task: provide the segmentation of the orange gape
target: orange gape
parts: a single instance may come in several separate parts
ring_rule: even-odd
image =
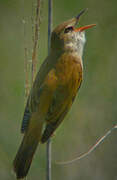
[[[17,177],[17,179],[24,178],[27,174],[31,164],[33,156],[39,142],[45,143],[51,136],[56,129],[63,120],[66,114],[69,110],[80,87],[82,80],[83,68],[82,63],[82,59],[83,49],[85,42],[85,37],[84,30],[93,27],[95,24],[82,27],[76,29],[75,26],[78,22],[80,17],[85,11],[84,9],[78,16],[57,26],[52,33],[51,40],[51,50],[49,56],[45,60],[40,69],[37,75],[29,96],[25,110],[22,124],[21,131],[24,135],[23,140],[17,153],[15,159],[13,163],[15,172]],[[45,128],[43,131],[43,126]]]

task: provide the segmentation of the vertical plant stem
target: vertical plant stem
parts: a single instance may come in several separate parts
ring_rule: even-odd
[[[46,180],[51,180],[52,179],[51,176],[51,140],[50,138],[47,142],[47,169]]]
[[[25,25],[26,27],[25,23],[26,24],[25,20],[25,16],[23,17],[24,31],[24,63],[25,79],[25,103],[27,100],[27,98],[29,94],[30,86],[31,83],[33,84],[35,77],[36,73],[37,59],[37,52],[38,46],[39,34],[39,30],[41,18],[40,15],[41,17],[40,13],[41,9],[41,4],[42,0],[37,0],[36,11],[35,15],[34,28],[34,34],[32,35],[33,37],[33,42],[32,59],[32,68],[30,72],[29,69],[29,65],[28,54],[28,50],[26,42],[26,34],[25,27],[26,29]],[[31,77],[32,83],[31,81],[30,83],[29,75],[31,72]],[[27,180],[27,177],[26,177],[21,180]],[[23,8],[24,6],[24,0],[23,1]],[[33,23],[32,21],[32,25],[33,27]],[[33,16],[32,19],[33,21]]]
[[[23,9],[23,17],[22,21],[23,25],[23,29],[24,43],[24,65],[25,79],[25,97],[24,95],[25,99],[24,104],[25,106],[25,102],[26,103],[29,92],[30,87],[29,76],[29,68],[27,67],[29,67],[28,52],[26,38],[26,25],[25,10],[24,9],[25,5],[24,0],[22,1],[23,5],[22,3]]]
[[[50,51],[51,37],[52,25],[52,0],[48,0],[48,53],[49,55]]]
[[[25,46],[24,50],[25,60],[24,66],[25,72],[25,103],[27,100],[27,98],[29,94],[30,85],[29,78],[29,71],[28,64],[29,66],[28,62],[29,64],[28,60],[27,49]]]
[[[32,83],[33,83],[35,78],[36,72],[37,57],[37,49],[38,45],[39,33],[40,17],[40,12],[41,0],[37,0],[36,13],[35,21],[35,25],[34,30],[35,28],[34,37],[34,42],[32,56]]]
[[[23,22],[24,36],[24,64],[25,78],[25,96],[24,107],[25,105],[27,100],[28,94],[29,96],[30,87],[30,83],[29,76],[30,72],[29,67],[28,52],[27,44],[26,39],[26,25],[25,14],[25,10],[24,9],[25,5],[24,0],[23,1]],[[26,176],[24,179],[25,180],[27,180]]]
[[[52,0],[48,0],[48,55],[50,53],[50,49],[51,39],[51,33],[52,29],[51,31],[52,27]],[[46,176],[46,180],[51,180],[52,179],[51,172],[51,139],[49,139],[47,143],[47,147],[46,151],[47,155],[47,169],[46,172],[47,170],[46,174],[47,172]]]

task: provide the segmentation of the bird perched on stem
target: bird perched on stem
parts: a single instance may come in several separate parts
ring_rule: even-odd
[[[56,129],[61,123],[69,110],[75,98],[82,81],[83,71],[83,65],[82,60],[83,50],[85,42],[85,33],[84,31],[96,25],[94,24],[81,27],[74,27],[78,24],[80,16],[86,11],[82,10],[78,16],[67,21],[57,26],[52,33],[51,38],[51,47],[49,56],[45,60],[41,66],[35,80],[29,96],[25,110],[22,124],[21,131],[24,135],[22,142],[16,155],[15,159],[13,163],[15,174],[16,172],[17,179],[24,178],[27,174],[31,164],[33,156],[37,147],[38,143],[45,143],[49,139]]]

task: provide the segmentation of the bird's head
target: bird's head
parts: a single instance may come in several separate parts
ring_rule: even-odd
[[[86,9],[82,11],[77,15],[77,17],[71,19],[67,21],[66,21],[59,25],[53,30],[51,38],[51,46],[52,50],[59,51],[59,50],[66,51],[74,51],[78,53],[80,57],[81,56],[82,56],[83,49],[85,42],[85,30],[90,28],[96,25],[94,24],[93,24],[81,27],[76,27],[77,23],[78,24],[80,17],[86,10]]]

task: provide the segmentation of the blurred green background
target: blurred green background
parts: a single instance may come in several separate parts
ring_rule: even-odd
[[[96,141],[100,137],[116,123],[117,117],[117,0],[74,0],[70,1],[66,0],[61,1],[53,0],[53,27],[65,20],[66,20],[76,15],[84,8],[88,7],[89,11],[83,16],[80,22],[80,25],[84,25],[94,23],[98,24],[96,28],[91,29],[86,32],[87,40],[84,52],[84,80],[77,97],[71,109],[60,128],[57,130],[56,137],[53,138],[52,145],[52,180],[117,180],[117,131],[113,132],[105,141],[105,142],[96,149],[96,151],[86,158],[68,166],[55,165],[55,160],[60,161],[69,160],[88,150]],[[36,3],[36,0],[30,0],[26,1],[22,0],[18,1],[14,0],[0,0],[0,179],[5,180],[15,180],[15,177],[12,171],[12,162],[21,141],[22,137],[20,130],[24,107],[24,100],[25,88],[24,84],[25,80],[24,65],[24,45],[28,48],[29,52],[28,56],[29,60],[31,59],[32,45],[32,17],[34,13],[34,7]],[[41,146],[37,150],[28,176],[28,180],[45,180],[46,157],[45,156],[45,145]],[[39,41],[39,65],[47,55],[47,1],[43,1],[42,16],[42,21]],[[25,21],[25,27],[22,22],[24,17]],[[24,28],[25,30],[25,37],[24,34]]]

